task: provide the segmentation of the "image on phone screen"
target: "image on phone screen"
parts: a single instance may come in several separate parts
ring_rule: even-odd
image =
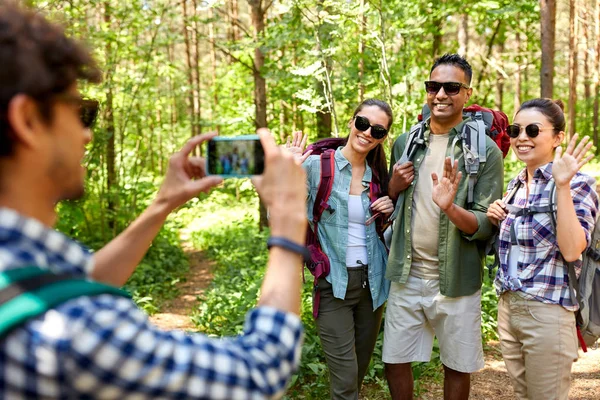
[[[262,146],[257,135],[244,135],[246,136],[228,137],[215,137],[208,142],[207,155],[207,173],[213,175],[220,175],[224,177],[248,177],[254,175],[261,175],[264,169],[264,154]]]

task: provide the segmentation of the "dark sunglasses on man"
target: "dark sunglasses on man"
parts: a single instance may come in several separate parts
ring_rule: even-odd
[[[82,125],[86,128],[91,128],[94,124],[99,112],[99,101],[92,99],[86,99],[75,95],[64,93],[53,97],[55,100],[73,104],[79,107],[79,115]]]
[[[433,95],[437,94],[442,87],[443,87],[446,95],[451,96],[455,95],[459,93],[461,88],[469,89],[470,87],[464,83],[458,82],[445,82],[429,81],[425,81],[425,86],[427,93]]]
[[[535,124],[530,124],[524,127],[525,131],[528,137],[533,138],[537,137],[542,130],[549,129],[554,129],[552,128],[541,128]],[[507,133],[509,137],[513,138],[517,138],[520,134],[522,126],[516,124],[512,124],[507,127]]]
[[[383,138],[388,134],[388,130],[380,125],[371,125],[369,120],[365,117],[356,115],[355,118],[355,125],[354,123],[356,129],[362,132],[366,131],[371,128],[370,134],[373,138],[378,140]]]

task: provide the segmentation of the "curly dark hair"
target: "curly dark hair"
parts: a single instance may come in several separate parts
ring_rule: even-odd
[[[39,13],[12,5],[0,5],[0,157],[11,155],[14,147],[12,129],[7,118],[7,113],[10,102],[18,94],[25,94],[36,100],[42,117],[48,122],[52,120],[51,105],[53,96],[64,92],[79,79],[97,84],[102,80],[102,75],[88,49],[76,40],[66,37],[63,28],[49,22]]]

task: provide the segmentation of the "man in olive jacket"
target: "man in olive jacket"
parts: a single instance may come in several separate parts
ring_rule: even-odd
[[[503,161],[501,152],[492,139],[486,136],[486,162],[480,166],[477,181],[473,189],[473,202],[468,204],[468,176],[465,169],[461,140],[454,140],[461,132],[463,125],[463,108],[472,94],[470,86],[472,71],[467,61],[458,54],[446,54],[435,61],[430,74],[430,80],[425,83],[431,116],[424,124],[425,146],[418,147],[410,161],[399,160],[406,145],[408,134],[401,135],[393,145],[389,189],[390,197],[398,202],[398,217],[392,240],[386,276],[392,282],[386,311],[383,353],[387,378],[393,400],[413,398],[413,382],[411,362],[426,362],[430,360],[434,337],[438,338],[441,359],[445,370],[444,399],[468,399],[470,387],[470,374],[484,367],[481,337],[481,291],[486,241],[493,235],[493,228],[486,216],[487,207],[501,196],[503,181]]]

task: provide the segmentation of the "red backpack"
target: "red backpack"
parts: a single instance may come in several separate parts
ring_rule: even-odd
[[[311,261],[306,263],[308,269],[314,277],[313,288],[314,297],[313,306],[313,315],[315,319],[318,317],[318,312],[320,300],[320,293],[318,285],[318,279],[327,277],[330,272],[330,263],[328,258],[322,249],[317,236],[318,224],[324,211],[327,210],[331,213],[336,212],[328,203],[332,188],[334,178],[335,166],[335,150],[340,146],[345,145],[346,138],[326,138],[318,141],[308,146],[307,151],[312,149],[312,155],[320,155],[320,164],[321,168],[319,185],[313,208],[313,213],[312,217],[313,229],[308,227],[306,237],[306,244],[311,256]],[[381,189],[378,177],[373,169],[373,177],[370,185],[369,196],[372,202],[379,198],[381,193]],[[376,220],[378,234],[382,231],[383,225],[383,221],[381,217]]]

